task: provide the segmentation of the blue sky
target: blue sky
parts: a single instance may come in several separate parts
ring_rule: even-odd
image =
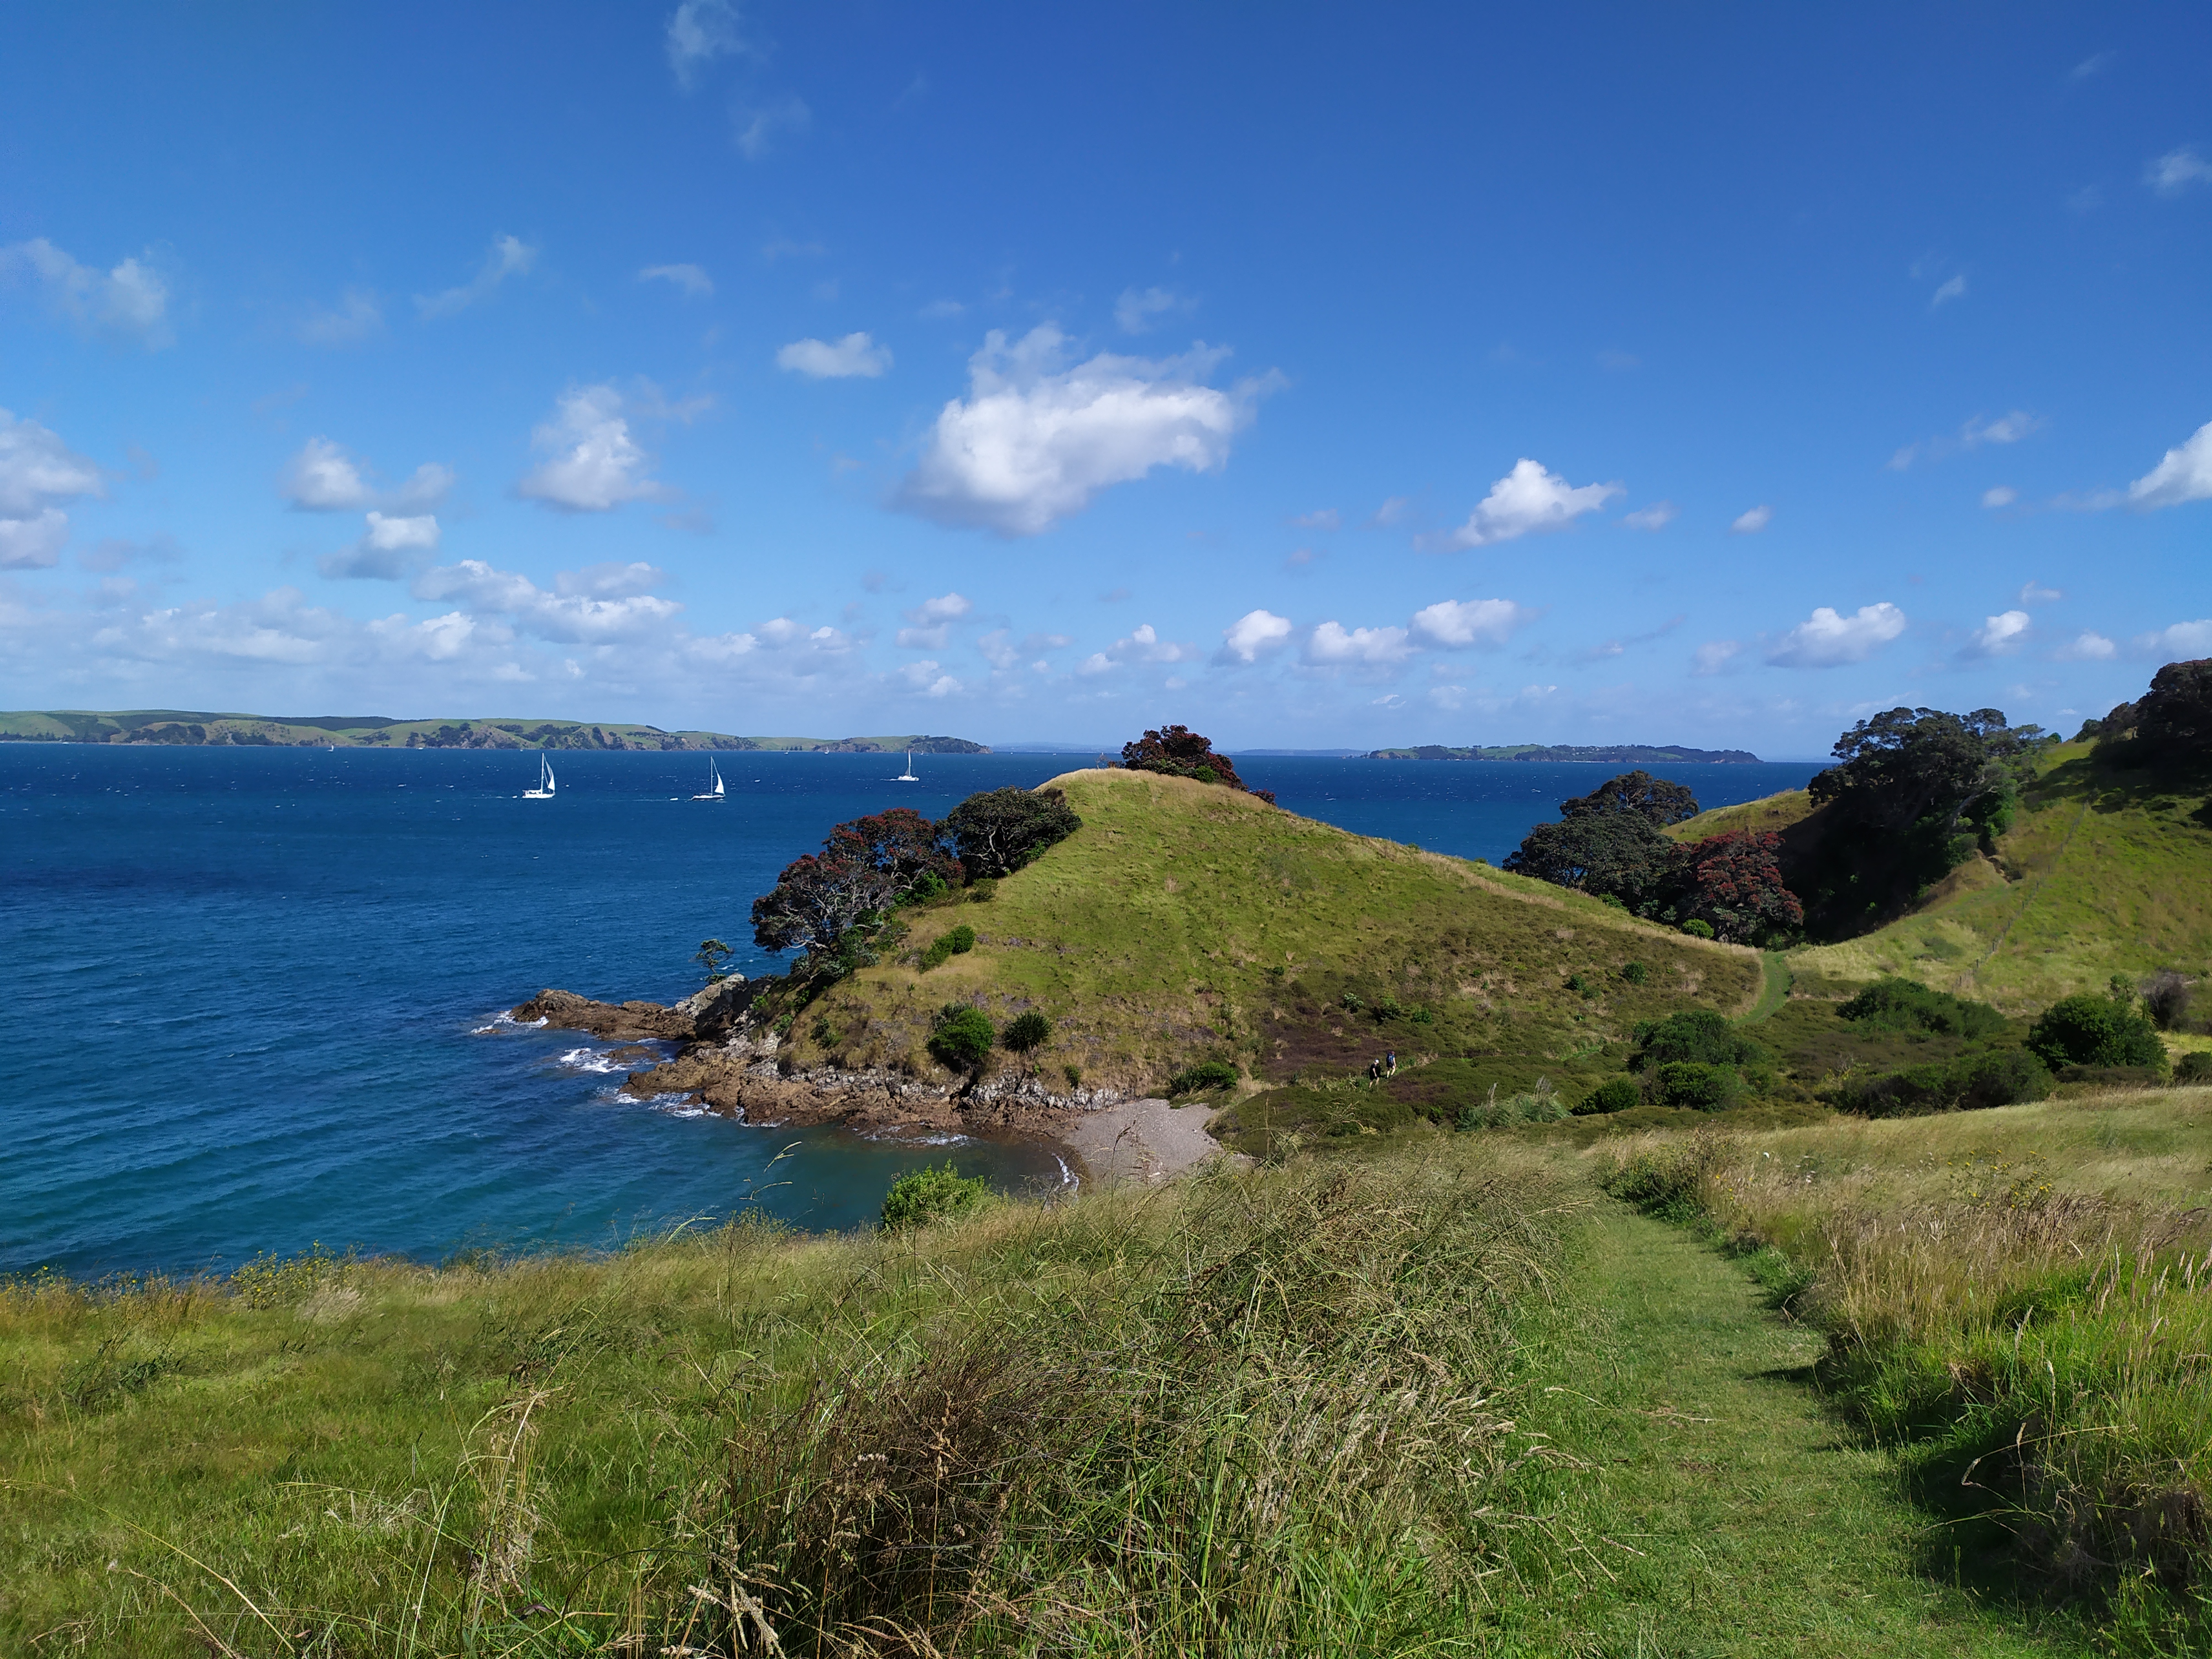
[[[2160,661],[2212,653],[2212,15],[2201,8],[1091,8],[684,4],[24,9],[0,64],[0,694],[6,706],[584,716],[757,732],[920,730],[1096,744],[1179,719],[1233,746],[1669,740],[1817,756],[1851,720],[1894,703],[1982,708],[2064,728],[2139,691]]]

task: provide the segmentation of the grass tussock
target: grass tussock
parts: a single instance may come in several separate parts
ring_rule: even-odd
[[[0,1292],[0,1474],[12,1523],[0,1535],[0,1649],[28,1653],[289,1654],[1406,1652],[1468,1631],[1509,1543],[1498,1497],[1531,1449],[1505,1411],[1516,1322],[1550,1291],[1567,1188],[1512,1148],[1457,1143],[1417,1160],[1389,1154],[1094,1197],[1055,1210],[1009,1203],[915,1233],[820,1240],[748,1224],[651,1243],[618,1256],[426,1268],[339,1260],[236,1285],[18,1283]]]
[[[2046,1103],[1969,1115],[1744,1133],[1628,1137],[1597,1148],[1609,1189],[1663,1217],[1703,1221],[1746,1249],[1778,1298],[1828,1336],[1820,1380],[1876,1437],[1899,1444],[1924,1499],[1942,1510],[2001,1522],[2014,1556],[2051,1589],[2109,1595],[2124,1615],[2212,1635],[2203,1616],[2212,1559],[2212,1218],[2201,1205],[2212,1139],[2212,1091],[2181,1091]]]

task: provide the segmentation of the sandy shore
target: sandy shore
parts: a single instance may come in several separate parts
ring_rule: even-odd
[[[1231,1156],[1206,1133],[1206,1125],[1216,1106],[1199,1103],[1176,1108],[1164,1100],[1154,1098],[1129,1102],[1084,1113],[1057,1125],[1053,1136],[1079,1154],[1086,1178],[1101,1187],[1133,1181],[1157,1183],[1190,1169],[1215,1156]]]

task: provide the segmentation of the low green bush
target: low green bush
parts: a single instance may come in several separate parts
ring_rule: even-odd
[[[988,1182],[981,1177],[962,1177],[950,1160],[941,1168],[927,1166],[902,1174],[892,1183],[881,1208],[880,1226],[886,1231],[904,1231],[970,1212],[988,1202],[991,1195]]]
[[[2061,1068],[2057,1074],[2057,1082],[2073,1085],[2113,1089],[2158,1087],[2169,1080],[2166,1068],[2143,1066],[2094,1066],[2075,1065]]]
[[[1000,1039],[1002,1046],[1012,1052],[1026,1054],[1042,1046],[1050,1039],[1054,1026],[1048,1018],[1037,1010],[1029,1010],[1019,1015],[1006,1026]]]
[[[1620,977],[1629,983],[1640,986],[1648,981],[1649,971],[1645,964],[1639,961],[1630,961],[1623,965],[1620,970]]]
[[[2034,1054],[2017,1048],[1968,1054],[1949,1062],[1932,1064],[1849,1081],[1828,1097],[1839,1109],[1874,1117],[1907,1115],[1944,1111],[1984,1109],[2042,1100],[2053,1087],[2051,1072]]]
[[[2212,1084],[2212,1052],[2197,1051],[2185,1054],[2175,1065],[2172,1079],[2176,1084],[2198,1085]]]
[[[2072,1066],[2099,1067],[2151,1067],[2163,1078],[2168,1066],[2163,1044],[2149,1019],[2131,1005],[2112,997],[2085,994],[2068,997],[2052,1005],[2032,1026],[2027,1043],[2054,1072]]]
[[[1879,1028],[1904,1031],[1920,1030],[1972,1039],[1989,1038],[2004,1031],[2008,1023],[2004,1016],[1990,1006],[1936,991],[1911,980],[1888,976],[1866,988],[1837,1010],[1841,1018]]]
[[[1675,1061],[1696,1061],[1711,1066],[1732,1066],[1767,1064],[1771,1059],[1762,1045],[1747,1036],[1720,1014],[1710,1010],[1692,1010],[1675,1012],[1661,1020],[1641,1022],[1633,1029],[1637,1048],[1628,1062],[1632,1072]]]
[[[1661,1104],[1708,1111],[1724,1109],[1741,1098],[1743,1081],[1730,1066],[1686,1060],[1667,1062],[1656,1069],[1655,1092]]]
[[[996,1037],[990,1018],[980,1009],[969,1005],[949,1004],[936,1015],[928,1044],[931,1054],[949,1068],[958,1070],[979,1066],[988,1055]]]
[[[1219,1060],[1210,1060],[1197,1064],[1176,1074],[1169,1082],[1167,1091],[1170,1097],[1234,1087],[1239,1080],[1239,1073],[1233,1065]]]
[[[978,939],[974,927],[961,923],[945,933],[926,950],[920,961],[922,971],[927,971],[939,965],[954,955],[966,953],[973,949]]]
[[[1642,1092],[1636,1082],[1627,1077],[1613,1077],[1605,1080],[1572,1109],[1574,1115],[1605,1115],[1629,1109],[1642,1103]]]
[[[967,902],[985,903],[994,902],[998,895],[998,884],[996,878],[984,878],[973,881],[966,890]]]
[[[1464,1104],[1455,1120],[1455,1127],[1462,1130],[1493,1127],[1521,1123],[1556,1121],[1570,1115],[1547,1079],[1540,1079],[1534,1089],[1500,1098],[1493,1085],[1486,1099]]]
[[[1711,924],[1701,918],[1693,918],[1681,924],[1680,930],[1683,933],[1705,939],[1712,939],[1715,936],[1715,931]]]

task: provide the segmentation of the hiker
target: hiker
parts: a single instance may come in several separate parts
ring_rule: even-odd
[[[1395,1077],[1398,1069],[1398,1060],[1395,1051],[1389,1051],[1387,1057],[1385,1075]]]

